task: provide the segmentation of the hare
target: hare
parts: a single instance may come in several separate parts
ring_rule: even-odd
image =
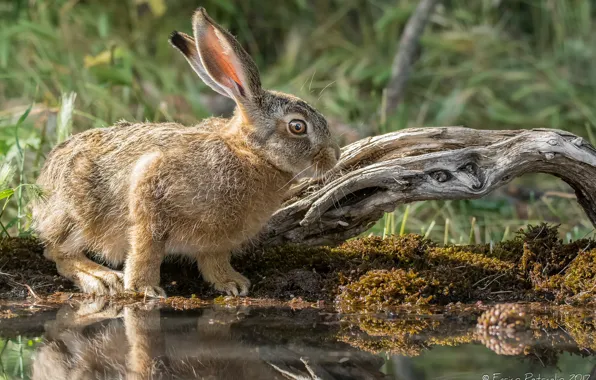
[[[257,234],[281,203],[290,184],[303,173],[320,176],[336,164],[340,150],[333,141],[325,118],[311,106],[295,96],[263,89],[256,64],[233,36],[213,21],[201,7],[192,15],[194,37],[173,31],[169,42],[181,52],[199,77],[215,91],[234,100],[237,106],[231,119],[209,118],[191,128],[175,123],[118,123],[113,127],[88,130],[73,136],[50,151],[37,183],[45,195],[33,207],[34,229],[45,245],[44,255],[55,262],[59,273],[73,281],[83,292],[108,295],[129,291],[141,292],[150,297],[166,297],[160,283],[160,264],[166,254],[182,254],[196,259],[203,278],[217,290],[232,295],[247,295],[250,285],[249,280],[233,269],[230,263],[231,253]],[[94,253],[105,262],[114,265],[124,264],[123,274],[86,258],[85,251]]]

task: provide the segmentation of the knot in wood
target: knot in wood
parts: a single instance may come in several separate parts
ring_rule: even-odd
[[[572,142],[574,145],[579,147],[583,145],[584,141],[582,137],[578,137],[574,139],[573,138]]]
[[[478,167],[477,166],[474,162],[469,162],[459,169],[469,174],[476,176]]]
[[[430,174],[431,177],[438,182],[443,183],[443,182],[447,182],[451,177],[451,174],[448,172],[444,170],[438,170],[431,173]]]

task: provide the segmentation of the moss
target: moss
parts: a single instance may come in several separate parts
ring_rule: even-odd
[[[490,299],[491,292],[502,290],[505,283],[509,291],[517,290],[517,296],[523,296],[530,286],[512,263],[453,247],[431,247],[420,257],[420,261],[413,266],[422,270],[408,269],[372,270],[342,287],[337,299],[338,306],[342,309],[353,311],[359,309],[379,310],[405,303],[417,305],[434,304],[446,304],[450,302],[467,302],[480,299]]]
[[[391,236],[387,238],[369,237],[354,239],[334,248],[326,247],[284,246],[249,252],[233,259],[232,265],[252,281],[251,296],[279,300],[301,298],[308,302],[337,300],[340,308],[353,310],[360,308],[375,310],[407,304],[420,305],[444,305],[454,302],[477,302],[553,301],[559,303],[596,304],[596,244],[591,240],[580,240],[565,244],[559,239],[556,228],[545,224],[521,230],[512,241],[492,245],[448,246],[442,247],[418,235]],[[38,294],[75,290],[71,282],[59,276],[53,263],[42,258],[42,248],[36,239],[5,239],[0,242],[0,265],[5,275],[0,275],[0,296],[25,298],[28,294],[27,284]],[[190,296],[194,294],[203,299],[213,299],[219,295],[201,278],[196,266],[184,262],[162,264],[162,284],[169,295]]]
[[[400,237],[392,236],[385,239],[375,236],[351,240],[335,248],[321,247],[282,246],[256,252],[252,252],[236,259],[235,265],[255,284],[257,295],[262,296],[287,297],[301,296],[308,298],[331,299],[338,293],[338,286],[347,284],[357,279],[370,270],[401,268],[424,266],[425,253],[436,244],[418,235],[410,234]]]
[[[507,241],[494,244],[482,244],[459,246],[450,246],[454,250],[467,251],[476,254],[500,260],[501,261],[518,264],[522,256],[524,241],[521,233],[516,235],[514,239]]]
[[[596,246],[595,242],[585,239],[578,240],[565,245],[558,236],[558,232],[556,227],[545,224],[537,226],[528,226],[528,228],[523,234],[524,243],[520,266],[522,271],[526,273],[536,289],[537,290],[549,290],[558,284],[557,279],[553,283],[550,276],[555,276],[562,273],[576,257],[580,251]]]
[[[425,305],[432,301],[440,286],[440,282],[433,279],[428,279],[420,276],[417,272],[410,270],[395,269],[393,270],[373,270],[360,277],[360,279],[345,286],[337,298],[338,304],[340,309],[347,312],[351,311],[355,311],[363,308],[369,310],[379,310],[397,306],[405,303],[408,304]]]
[[[583,303],[587,301],[593,301],[596,297],[596,248],[588,251],[582,249],[575,259],[571,262],[563,275],[557,275],[561,278],[562,291],[576,302]]]
[[[404,265],[415,264],[424,259],[426,252],[437,245],[419,235],[413,234],[407,234],[402,236],[398,236],[392,235],[385,239],[375,236],[351,240],[332,250],[337,254],[354,258],[358,257],[367,262],[380,264],[385,263],[389,263],[393,264],[396,261]]]

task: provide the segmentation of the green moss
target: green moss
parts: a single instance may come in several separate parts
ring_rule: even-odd
[[[394,269],[371,270],[357,279],[344,280],[347,284],[343,287],[337,299],[340,308],[350,310],[361,308],[377,310],[405,303],[409,304],[422,305],[431,303],[444,304],[451,302],[466,302],[479,299],[490,299],[491,293],[502,290],[505,283],[508,290],[515,291],[519,298],[531,287],[513,263],[466,250],[461,247],[438,247],[426,243],[424,252],[410,251],[404,256],[409,260],[386,263]]]
[[[582,249],[584,250],[596,246],[594,242],[586,239],[582,239],[568,244],[563,244],[562,240],[558,238],[558,232],[556,227],[545,224],[537,226],[528,226],[528,228],[523,234],[524,245],[521,260],[521,269],[529,275],[532,282],[538,286],[550,276],[558,274],[566,268]]]
[[[391,270],[373,270],[360,277],[360,279],[345,286],[337,299],[340,309],[347,312],[362,309],[376,310],[389,308],[405,304],[425,305],[432,301],[436,294],[442,291],[448,292],[448,289],[440,289],[442,284],[436,279],[422,277],[416,272],[412,270],[395,269]]]
[[[556,227],[541,224],[519,232],[513,240],[495,245],[440,246],[418,235],[391,236],[384,239],[376,236],[354,239],[334,248],[322,247],[284,246],[255,251],[234,258],[231,264],[252,281],[251,296],[282,300],[300,297],[307,301],[336,300],[338,307],[347,310],[365,309],[378,310],[407,304],[416,305],[444,305],[456,302],[472,303],[477,301],[500,302],[533,301],[553,301],[557,303],[596,304],[596,242],[585,239],[565,244],[559,239]],[[42,258],[42,248],[35,239],[6,239],[0,242],[0,262],[10,282],[0,277],[0,290],[8,297],[25,297],[28,292],[26,287],[13,284],[18,283],[27,284],[38,293],[73,290],[72,284],[58,275],[54,264]],[[169,295],[197,295],[204,300],[219,295],[204,282],[195,265],[182,264],[162,264],[162,283]]]
[[[355,239],[351,240],[332,250],[336,254],[353,258],[359,258],[370,263],[385,264],[392,264],[398,262],[405,266],[411,264],[413,265],[424,259],[426,252],[437,245],[433,242],[419,235],[411,234],[400,236],[390,236],[384,239],[377,236]]]
[[[582,301],[593,300],[596,296],[596,248],[588,251],[584,250],[581,250],[574,260],[569,265],[569,266],[563,275],[559,275],[562,279],[563,291],[575,298],[578,301]]]

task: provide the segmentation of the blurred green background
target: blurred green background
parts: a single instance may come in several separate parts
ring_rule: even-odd
[[[423,36],[403,102],[383,123],[378,112],[401,32],[418,0],[288,0],[281,2],[258,0],[101,0],[0,0],[0,160],[0,198],[2,235],[27,234],[30,220],[27,204],[39,192],[33,184],[46,154],[56,142],[84,129],[106,126],[122,118],[131,121],[177,121],[190,125],[211,114],[229,114],[231,104],[204,85],[166,40],[173,29],[191,33],[190,17],[197,6],[204,6],[211,16],[234,33],[258,63],[266,87],[293,93],[312,103],[327,116],[342,145],[369,136],[410,127],[448,125],[465,125],[481,129],[558,128],[572,131],[596,143],[596,121],[596,0],[444,0],[436,9]],[[402,206],[379,222],[371,232],[380,234],[418,232],[441,242],[463,243],[499,241],[511,237],[519,227],[544,221],[561,224],[562,238],[573,239],[593,234],[593,228],[565,184],[551,176],[533,175],[516,180],[512,185],[482,200],[449,202],[430,201]]]

